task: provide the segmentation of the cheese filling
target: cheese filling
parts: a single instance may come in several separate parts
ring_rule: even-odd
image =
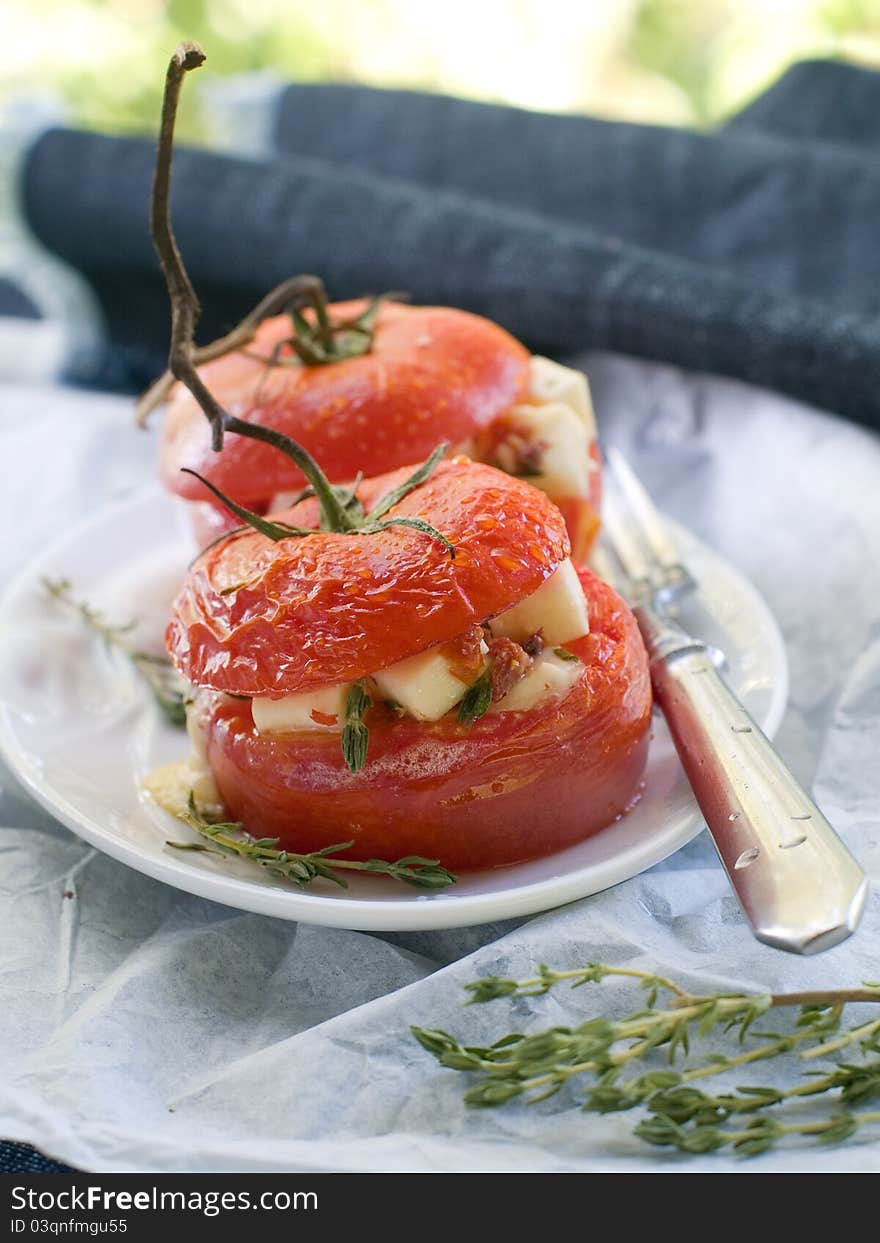
[[[499,690],[492,711],[519,711],[534,708],[545,700],[566,693],[580,676],[581,662],[556,655],[551,649],[589,634],[589,621],[585,597],[575,567],[568,558],[532,595],[489,622],[485,638],[472,645],[470,658],[463,659],[461,643],[453,641],[414,655],[370,675],[369,693],[373,699],[387,702],[397,711],[421,721],[437,721],[457,707],[475,681],[492,671],[491,642],[504,639],[528,644],[537,637],[540,650],[526,673],[507,690]],[[287,733],[308,730],[341,731],[345,723],[346,702],[353,683],[346,683],[302,692],[279,699],[256,698],[251,701],[254,724],[260,734]]]
[[[530,389],[533,400],[538,404],[561,403],[572,409],[586,430],[590,439],[596,439],[597,429],[587,377],[579,370],[567,367],[541,356],[533,356],[531,360],[531,380]]]
[[[489,708],[489,713],[532,710],[551,701],[558,701],[565,698],[579,679],[583,668],[579,660],[570,656],[560,656],[551,648],[536,658],[528,672],[514,684],[504,697]]]
[[[558,645],[590,633],[586,601],[577,573],[571,559],[566,559],[548,579],[531,595],[489,622],[489,627],[493,635],[507,637],[519,642],[539,632],[546,645]]]
[[[259,733],[281,733],[315,729],[322,730],[341,730],[345,721],[346,702],[352,683],[345,683],[288,696],[280,699],[254,698],[251,702],[254,724]]]
[[[529,400],[512,408],[500,421],[496,429],[497,437],[490,454],[497,465],[508,473],[524,477],[556,501],[590,497],[590,476],[597,469],[590,450],[596,439],[596,424],[587,380],[583,373],[535,355],[531,361],[531,383]]]
[[[443,644],[441,647],[417,654],[374,674],[373,678],[380,695],[402,709],[406,714],[423,721],[437,721],[459,703],[472,683],[460,676],[461,670],[451,667]],[[485,657],[489,649],[483,641],[480,646],[482,660],[478,675],[485,667]]]

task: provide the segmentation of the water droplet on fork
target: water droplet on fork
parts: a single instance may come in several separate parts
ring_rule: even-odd
[[[780,843],[779,844],[779,848],[784,850],[796,847],[806,842],[807,838],[804,834],[797,837]]]
[[[733,732],[740,733],[748,733],[753,732],[751,726],[732,726]]]
[[[758,847],[753,847],[744,851],[737,859],[734,866],[735,870],[739,870],[747,867],[759,857],[760,851]]]

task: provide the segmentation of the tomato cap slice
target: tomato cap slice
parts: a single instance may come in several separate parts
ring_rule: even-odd
[[[423,518],[455,545],[455,559],[432,537],[403,526],[368,535],[326,532],[274,542],[252,530],[230,535],[195,561],[173,606],[165,641],[175,666],[193,684],[236,695],[280,697],[314,687],[352,681],[461,634],[471,625],[487,620],[534,592],[570,553],[563,517],[544,494],[494,468],[461,457],[441,463],[427,482],[409,494],[386,515]],[[366,508],[410,474],[406,469],[361,484],[359,495]],[[276,517],[294,524],[317,526],[316,502],[310,499]]]
[[[503,328],[479,316],[455,309],[386,303],[379,309],[371,353],[320,366],[267,366],[260,359],[291,334],[287,315],[265,320],[247,350],[232,353],[199,368],[205,383],[230,414],[276,429],[301,443],[321,464],[332,481],[352,480],[360,470],[367,477],[426,458],[440,440],[460,448],[528,393],[530,353]],[[168,407],[162,435],[160,473],[168,489],[190,500],[207,500],[207,490],[180,468],[192,468],[234,499],[248,505],[305,484],[295,465],[262,443],[230,435],[221,454],[212,451],[208,423],[189,391],[178,385]],[[333,319],[349,319],[364,309],[366,302],[331,305]]]

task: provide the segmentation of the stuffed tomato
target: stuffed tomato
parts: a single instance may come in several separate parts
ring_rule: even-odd
[[[652,712],[647,658],[633,617],[619,597],[590,571],[574,566],[562,515],[539,490],[494,468],[459,457],[439,464],[426,480],[389,505],[407,472],[366,481],[356,491],[365,516],[359,531],[318,530],[318,502],[310,498],[276,517],[301,533],[273,540],[254,530],[235,532],[205,551],[192,567],[174,606],[167,636],[172,661],[196,689],[190,711],[190,736],[228,814],[256,836],[276,836],[287,850],[310,851],[351,839],[350,858],[428,856],[455,870],[499,866],[551,852],[591,835],[624,813],[639,796]]]
[[[225,408],[242,419],[274,428],[298,441],[321,462],[332,482],[347,482],[362,473],[371,477],[424,458],[442,438],[458,450],[530,481],[553,498],[565,516],[576,558],[586,557],[599,526],[600,475],[594,416],[585,375],[531,354],[505,330],[487,319],[452,308],[414,307],[384,300],[374,309],[365,302],[337,304],[321,309],[329,333],[315,342],[313,314],[272,316],[261,324],[250,344],[200,366],[202,379]],[[228,514],[195,478],[181,473],[181,467],[191,468],[247,508],[263,514],[286,506],[306,482],[295,466],[255,440],[235,439],[221,456],[212,452],[210,433],[197,402],[184,387],[174,388],[164,422],[160,469],[166,486],[189,502],[197,537],[202,547],[231,526]]]

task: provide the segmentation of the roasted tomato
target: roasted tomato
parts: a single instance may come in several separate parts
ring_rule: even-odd
[[[398,526],[370,536],[317,531],[311,537],[273,542],[250,528],[205,551],[192,567],[174,605],[167,635],[168,649],[179,671],[196,685],[240,695],[278,698],[315,687],[351,681],[458,636],[470,625],[494,616],[536,591],[568,556],[569,546],[561,514],[541,492],[492,468],[461,457],[440,464],[430,479],[395,506],[388,516],[427,520],[455,546],[454,558],[438,543],[418,531]],[[374,499],[397,486],[410,472],[402,471],[362,483],[358,493],[368,512]],[[275,517],[303,526],[317,526],[317,503],[312,498]]]
[[[301,365],[285,342],[291,335],[291,320],[285,315],[266,320],[249,346],[200,367],[205,382],[228,412],[292,436],[321,462],[333,482],[352,481],[360,471],[369,477],[424,459],[440,440],[515,474],[527,475],[553,498],[567,516],[576,557],[585,556],[598,528],[599,474],[592,412],[583,375],[533,357],[500,326],[478,316],[451,308],[414,307],[386,301],[377,313],[370,352],[320,365]],[[177,386],[167,409],[161,448],[161,473],[167,488],[191,502],[196,536],[203,547],[233,525],[233,520],[182,467],[195,470],[235,500],[261,513],[280,508],[279,499],[299,491],[305,482],[293,464],[257,441],[230,436],[222,454],[212,453],[207,421],[189,392]],[[334,322],[349,321],[364,310],[365,302],[329,306]],[[555,459],[545,482],[541,474],[541,458]],[[266,362],[280,349],[276,366]]]
[[[290,849],[309,852],[340,840],[352,840],[351,858],[396,858],[410,853],[437,859],[453,870],[491,868],[546,854],[582,840],[621,816],[638,798],[647,752],[651,712],[651,690],[646,655],[634,618],[618,596],[586,569],[579,573],[590,612],[590,634],[566,646],[583,663],[576,683],[564,698],[524,711],[492,711],[466,727],[452,714],[430,723],[396,716],[380,705],[369,712],[369,761],[359,773],[350,773],[343,762],[337,735],[308,731],[277,736],[261,735],[254,728],[250,702],[214,692],[200,692],[194,710],[217,786],[230,814],[254,834],[276,836]]]
[[[351,480],[360,472],[369,477],[424,459],[442,439],[455,447],[469,445],[477,433],[526,396],[529,384],[529,353],[514,338],[494,323],[466,312],[444,308],[414,307],[388,302],[379,310],[370,352],[321,366],[298,365],[288,350],[283,367],[265,365],[275,346],[290,336],[290,321],[283,315],[264,321],[250,347],[201,366],[200,372],[211,391],[230,413],[290,435],[319,460],[332,481]],[[295,467],[264,444],[232,437],[221,455],[212,452],[206,418],[189,392],[178,386],[169,405],[163,432],[161,469],[168,488],[189,499],[203,499],[206,494],[197,480],[179,473],[183,465],[196,470],[234,499],[250,506],[306,484]],[[343,303],[328,308],[336,319],[350,318],[364,304]]]
[[[276,836],[290,849],[308,851],[351,838],[353,858],[427,856],[453,869],[492,867],[553,851],[591,834],[624,813],[637,797],[646,757],[651,704],[647,659],[635,621],[622,601],[588,570],[575,570],[561,513],[544,494],[522,481],[462,457],[439,464],[429,479],[384,512],[388,520],[418,520],[451,542],[455,555],[422,529],[396,525],[373,533],[317,531],[317,503],[309,498],[277,518],[315,533],[276,541],[252,530],[231,535],[197,559],[175,603],[166,638],[175,666],[198,687],[190,727],[231,817],[259,836]],[[406,476],[401,472],[363,483],[357,493],[366,513]],[[345,741],[354,702],[369,743],[356,764]]]

